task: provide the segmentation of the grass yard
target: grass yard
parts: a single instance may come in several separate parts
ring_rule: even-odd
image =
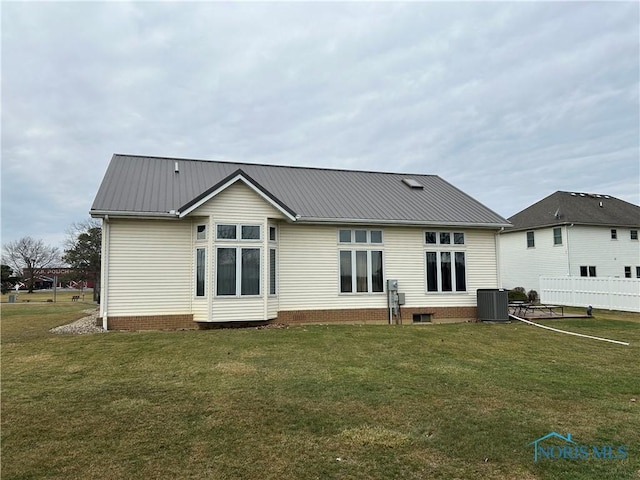
[[[564,329],[631,342],[628,347],[554,333],[517,323],[505,325],[467,324],[392,327],[386,326],[308,326],[283,329],[247,329],[176,332],[113,333],[78,336],[49,334],[48,329],[81,317],[85,304],[63,302],[2,305],[2,479],[13,479],[389,479],[640,479],[640,323],[637,315],[598,311],[594,319],[545,322]],[[626,459],[544,459],[534,463],[532,441],[552,431],[568,434],[580,445],[626,446]]]

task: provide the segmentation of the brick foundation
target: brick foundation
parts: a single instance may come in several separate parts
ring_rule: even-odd
[[[173,315],[128,316],[108,317],[108,330],[123,330],[128,331],[151,330],[182,330],[187,329],[191,330],[199,328],[193,320],[193,314],[175,314]],[[102,319],[99,319],[99,324],[102,325]]]
[[[275,322],[287,324],[339,323],[352,324],[388,324],[388,309],[368,309],[307,310],[289,311],[280,311]],[[431,314],[432,322],[436,323],[477,321],[477,307],[414,307],[406,308],[402,307],[401,311],[403,324],[413,324],[413,314]]]

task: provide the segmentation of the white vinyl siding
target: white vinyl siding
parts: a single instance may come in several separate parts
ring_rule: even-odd
[[[624,265],[640,265],[640,253],[637,240],[631,240],[630,229],[617,228],[618,238],[615,242],[611,240],[611,227],[583,226],[576,225],[572,226],[562,226],[562,245],[554,245],[554,228],[535,229],[536,241],[536,249],[526,249],[526,232],[522,231],[502,234],[500,240],[500,259],[502,286],[509,289],[520,286],[528,290],[532,289],[539,292],[539,276],[555,277],[568,275],[580,277],[580,266],[595,266],[598,277],[624,277]]]
[[[107,307],[109,316],[177,314],[190,313],[193,295],[194,275],[194,250],[192,244],[193,225],[189,222],[152,220],[130,220],[112,219],[109,224],[109,237]]]
[[[279,228],[279,297],[281,310],[333,309],[338,308],[387,308],[387,295],[340,295],[339,254],[346,246],[338,242],[339,236],[334,226],[302,225],[282,224]],[[406,294],[406,306],[476,306],[476,288],[497,288],[497,277],[495,232],[486,230],[465,230],[465,248],[451,244],[453,250],[465,252],[466,270],[466,292],[450,292],[427,296],[425,283],[426,279],[424,228],[385,226],[383,230],[384,246],[377,249],[383,250],[384,281],[391,278],[399,280],[399,291]],[[376,250],[376,246],[370,245],[366,249]],[[359,249],[355,245],[347,248]],[[376,227],[367,227],[369,231]]]

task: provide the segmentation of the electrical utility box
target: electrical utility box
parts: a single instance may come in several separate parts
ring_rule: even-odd
[[[390,292],[397,292],[398,290],[398,280],[387,280],[387,290]]]

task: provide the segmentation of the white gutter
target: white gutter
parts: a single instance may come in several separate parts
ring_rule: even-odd
[[[93,210],[89,214],[95,218],[107,217],[128,218],[128,217],[142,219],[140,218],[158,219],[156,218],[172,219],[170,218],[179,219],[179,213],[175,211],[165,212],[146,212],[124,211],[115,211]]]
[[[550,327],[532,322],[522,318],[510,314],[509,316],[514,319],[518,320],[530,325],[553,331],[555,332],[567,334],[584,338],[593,339],[613,343],[622,345],[629,346],[629,343],[610,339],[571,332]]]
[[[312,224],[339,224],[386,225],[398,225],[445,227],[483,228],[499,229],[512,226],[511,224],[493,223],[479,223],[457,222],[444,222],[432,221],[410,220],[371,219],[343,218],[304,217],[297,218],[297,223]]]

